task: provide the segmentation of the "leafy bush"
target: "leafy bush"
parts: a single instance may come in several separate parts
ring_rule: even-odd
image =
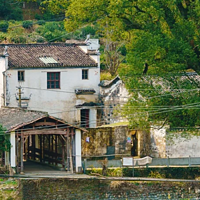
[[[20,36],[15,36],[11,38],[11,41],[15,43],[26,43],[26,37]]]
[[[35,15],[35,19],[38,20],[42,20],[42,15],[38,14],[37,12]]]
[[[27,29],[30,29],[33,25],[33,21],[29,20],[25,21],[24,20],[22,26]]]
[[[16,4],[15,0],[0,0],[0,18],[2,18],[8,20],[12,19],[17,20],[22,20],[23,16],[22,15],[22,9],[21,9],[19,4]]]
[[[8,20],[17,20],[18,21],[23,20],[22,9],[18,7],[17,7],[14,9],[12,8],[10,13],[7,17]]]
[[[86,37],[88,34],[93,35],[95,35],[96,31],[94,28],[95,27],[89,26],[87,26],[81,29],[82,33],[81,36],[82,38],[86,38]]]
[[[4,39],[5,41],[6,35],[7,34],[0,32],[0,33],[0,41],[1,43]]]
[[[7,32],[8,26],[9,28],[9,23],[6,21],[0,21],[0,31],[5,32]]]
[[[49,22],[44,25],[45,26],[39,27],[37,28],[36,31],[38,33],[42,36],[48,41],[51,41],[55,39],[55,41],[65,41],[68,36],[65,31],[63,22]]]
[[[9,23],[15,24],[17,22],[14,20],[9,20]]]
[[[39,25],[44,25],[45,24],[45,20],[40,20],[36,23]]]
[[[45,42],[45,38],[41,36],[37,38],[36,42],[39,43],[44,43]]]

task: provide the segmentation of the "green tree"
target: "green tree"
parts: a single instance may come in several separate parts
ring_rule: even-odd
[[[142,127],[149,127],[152,121],[162,121],[168,123],[173,126],[188,126],[192,127],[200,124],[198,112],[199,93],[198,89],[200,85],[197,76],[190,76],[186,71],[191,70],[200,73],[200,32],[199,28],[200,22],[200,1],[184,0],[111,0],[98,0],[94,1],[86,0],[74,0],[70,4],[66,13],[65,27],[69,31],[74,30],[88,23],[98,23],[101,28],[102,35],[106,38],[108,32],[113,34],[109,34],[109,39],[115,42],[122,41],[126,41],[126,47],[127,53],[126,58],[127,64],[120,70],[120,74],[130,92],[132,97],[127,105],[124,109],[124,114],[129,120],[133,126]]]
[[[10,147],[10,142],[8,138],[7,136],[6,138],[5,131],[6,131],[2,126],[1,124],[0,127],[0,159],[2,156],[3,152],[8,151],[9,151]]]
[[[22,18],[22,10],[20,9],[20,5],[21,3],[15,0],[0,0],[0,18],[7,20],[13,19],[16,20],[22,20],[23,16]]]

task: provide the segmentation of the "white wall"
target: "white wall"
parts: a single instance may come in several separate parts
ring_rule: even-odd
[[[171,158],[184,157],[189,157],[187,156],[196,157],[200,157],[200,136],[196,136],[193,134],[189,132],[181,132],[167,133],[166,131],[166,127],[164,127],[160,129],[158,128],[153,128],[150,130],[151,136],[151,156],[156,157],[164,158],[168,156]]]
[[[170,158],[171,157],[189,157],[187,156],[196,157],[200,157],[200,136],[194,136],[194,135],[188,138],[181,136],[181,133],[175,133],[173,138],[169,138],[171,139],[167,141],[167,152]]]
[[[21,86],[23,91],[22,97],[28,97],[31,95],[28,106],[28,109],[35,110],[45,111],[54,116],[64,119],[73,124],[75,120],[78,121],[80,120],[80,108],[78,111],[75,107],[78,98],[83,102],[87,102],[96,101],[98,97],[99,92],[100,72],[100,68],[94,67],[92,68],[88,68],[89,72],[89,80],[82,80],[82,68],[52,69],[24,69],[25,73],[25,82],[18,82],[17,74],[18,70],[14,69],[7,70],[10,75],[6,78],[8,78],[9,87],[8,89],[11,96],[9,107],[17,107],[18,105],[15,95],[18,92],[15,87]],[[60,89],[47,89],[47,72],[60,72]],[[75,89],[93,89],[97,92],[92,95],[75,95]],[[28,88],[22,88],[24,87],[30,87]]]
[[[165,158],[166,156],[166,128],[164,127],[162,128],[154,126],[154,127],[150,129],[151,145],[151,150],[150,155],[154,157]]]

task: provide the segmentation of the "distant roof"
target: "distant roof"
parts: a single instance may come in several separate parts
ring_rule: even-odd
[[[6,127],[6,131],[9,132],[14,131],[19,128],[29,124],[32,123],[33,123],[43,118],[48,117],[52,119],[56,120],[67,125],[81,130],[85,132],[86,130],[83,128],[77,127],[73,125],[69,124],[65,121],[61,119],[51,116],[49,116],[47,112],[35,111],[22,109],[18,108],[7,107],[4,107],[0,108],[0,124],[2,124],[5,129]]]
[[[44,44],[0,44],[0,55],[4,55],[3,54],[5,50],[5,46],[8,46],[7,51],[8,55],[8,64],[9,68],[48,68],[83,67],[96,67],[98,66],[96,62],[76,45],[63,43],[46,43]]]
[[[99,85],[101,87],[107,88],[112,86],[112,85],[116,83],[120,80],[121,80],[119,76],[116,76],[115,78],[109,81],[107,80],[102,80]]]
[[[72,39],[70,40],[66,40],[66,42],[64,43],[71,44],[83,45],[87,45],[85,41],[80,40],[76,40]]]

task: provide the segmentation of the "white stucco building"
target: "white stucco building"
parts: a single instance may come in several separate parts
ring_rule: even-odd
[[[99,45],[97,40],[90,40],[86,42],[88,43],[82,42],[77,43],[76,41],[65,43],[37,44],[8,44],[0,45],[0,106],[19,107],[26,108],[30,110],[36,110],[48,112],[50,115],[61,118],[70,123],[75,124],[80,124],[84,127],[96,127],[97,119],[97,111],[95,105],[98,101],[100,77],[100,55],[96,50]],[[21,104],[20,101],[19,88],[21,87]]]

